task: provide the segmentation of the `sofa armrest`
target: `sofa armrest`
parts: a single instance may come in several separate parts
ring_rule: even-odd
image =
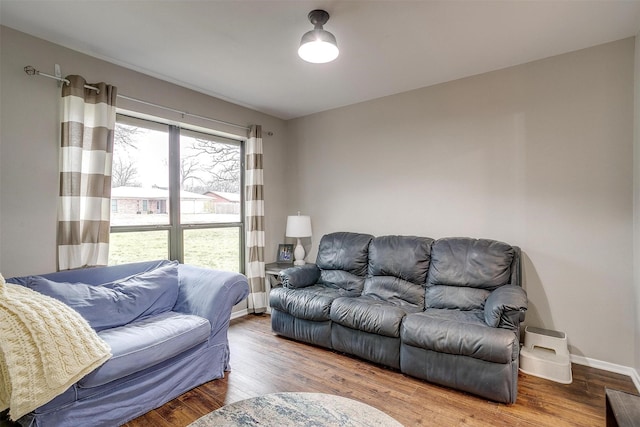
[[[210,321],[213,335],[228,324],[233,306],[239,303],[249,295],[249,288],[247,279],[243,274],[181,264],[178,266],[179,286],[179,291],[176,303],[172,311],[200,316]]]
[[[285,269],[280,272],[280,279],[284,287],[289,288],[301,288],[310,286],[316,283],[320,277],[320,269],[314,264],[306,264]]]
[[[491,293],[485,302],[484,311],[484,319],[488,326],[515,329],[519,324],[519,322],[524,320],[524,313],[526,312],[528,303],[526,292],[521,287],[513,285],[506,285],[498,288]]]

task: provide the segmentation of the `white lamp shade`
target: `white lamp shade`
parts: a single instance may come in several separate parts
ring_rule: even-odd
[[[339,52],[335,38],[331,33],[321,29],[315,29],[304,34],[298,51],[299,56],[304,60],[311,63],[326,63],[334,60],[338,57]]]
[[[312,232],[310,216],[302,215],[287,216],[286,233],[285,233],[287,237],[294,237],[298,238],[303,237],[308,237],[312,236]]]

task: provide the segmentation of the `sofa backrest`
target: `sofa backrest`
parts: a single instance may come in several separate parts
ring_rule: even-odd
[[[92,285],[98,285],[118,280],[141,273],[151,271],[168,264],[172,262],[168,260],[156,260],[152,261],[147,261],[123,264],[112,266],[83,268],[38,275],[49,280],[57,282],[79,282]],[[24,276],[7,279],[8,282],[26,286],[33,276]]]
[[[316,262],[321,272],[318,283],[337,288],[341,288],[350,292],[360,293],[362,291],[367,270],[369,245],[373,237],[372,235],[346,232],[337,232],[323,236],[320,242]]]
[[[497,288],[508,284],[521,286],[520,271],[520,249],[502,242],[486,239],[458,238],[445,238],[434,241],[431,250],[431,261],[427,278],[425,297],[425,308],[445,308],[466,310],[479,309],[483,307],[486,299],[491,292]]]
[[[433,239],[425,237],[407,236],[381,236],[373,239],[369,247],[369,254],[368,275],[365,281],[363,295],[367,295],[402,306],[413,306],[421,311],[424,307],[425,290],[424,289],[430,262],[431,247]]]
[[[178,261],[156,261],[105,267],[81,269],[48,274],[43,276],[28,276],[21,278],[8,279],[13,283],[25,286],[35,291],[61,301],[77,311],[97,331],[125,325],[133,321],[172,310],[177,300],[179,292],[179,284]]]

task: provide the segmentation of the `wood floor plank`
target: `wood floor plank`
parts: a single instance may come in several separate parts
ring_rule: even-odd
[[[126,427],[159,426],[183,427],[201,416],[227,404],[268,393],[283,392],[314,392],[335,394],[361,401],[386,412],[407,427],[418,426],[530,427],[595,426],[604,425],[604,387],[614,388],[635,394],[639,394],[629,377],[579,365],[573,365],[573,384],[565,385],[520,373],[518,401],[512,405],[496,403],[472,395],[425,382],[359,359],[277,336],[271,332],[269,316],[250,315],[232,321],[229,333],[232,371],[223,379],[211,381],[186,393],[163,406],[128,423]]]
[[[180,397],[171,401],[156,410],[156,412],[172,426],[183,425],[188,425],[193,420],[198,418],[203,415],[194,409],[190,405],[184,404]]]
[[[146,414],[133,420],[128,423],[124,424],[124,427],[172,427],[172,425],[159,414],[158,410],[154,410],[149,412]],[[168,402],[167,405],[170,403],[172,402]]]
[[[218,409],[223,406],[218,395],[213,396],[206,392],[201,386],[197,388],[193,389],[179,397],[177,400],[182,404],[189,407],[193,411],[196,413],[198,418],[210,412],[214,408]]]

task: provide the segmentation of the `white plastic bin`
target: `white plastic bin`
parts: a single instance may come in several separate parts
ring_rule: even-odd
[[[525,341],[520,353],[520,370],[525,373],[558,382],[564,384],[570,384],[572,381],[572,377],[570,357],[568,349],[566,333],[562,332],[527,326],[525,329]]]

